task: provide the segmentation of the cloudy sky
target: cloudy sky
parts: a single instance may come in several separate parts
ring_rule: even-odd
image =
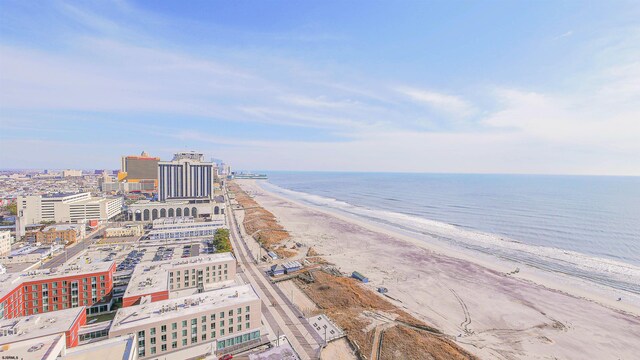
[[[270,170],[392,171],[423,172],[640,175],[640,3],[632,1],[329,1],[174,1],[44,2],[7,0],[0,2],[0,168],[119,168],[119,156],[144,151],[167,159],[174,151],[193,149],[227,161],[239,169]]]

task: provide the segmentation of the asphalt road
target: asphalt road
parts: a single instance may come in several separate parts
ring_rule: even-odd
[[[265,273],[255,265],[251,251],[239,231],[232,211],[228,211],[230,233],[238,263],[242,265],[243,270],[240,274],[262,293],[262,312],[272,329],[281,335],[285,333],[293,347],[302,359],[319,359],[321,340],[299,310],[289,300],[276,285],[272,283]]]

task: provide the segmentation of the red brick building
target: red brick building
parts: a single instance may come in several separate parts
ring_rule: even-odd
[[[113,285],[113,276],[116,267],[115,262],[101,262],[92,264],[73,265],[56,269],[50,272],[38,271],[22,274],[4,274],[4,278],[0,278],[0,318],[10,319],[16,317],[43,313],[73,308],[86,305],[88,314],[97,313],[110,310],[110,302]]]

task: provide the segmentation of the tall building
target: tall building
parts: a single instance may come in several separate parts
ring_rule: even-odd
[[[213,183],[216,175],[213,162],[204,162],[204,156],[202,153],[190,152],[175,153],[173,161],[162,161],[158,163],[159,192],[158,191],[159,201],[165,201],[171,199],[211,199],[213,195]]]
[[[0,256],[8,255],[11,251],[11,238],[10,231],[0,231]]]
[[[158,183],[158,164],[161,158],[157,157],[152,157],[147,153],[143,151],[140,156],[122,156],[121,170],[118,174],[118,181],[122,182],[125,181],[129,183],[142,183],[142,190],[156,190]]]

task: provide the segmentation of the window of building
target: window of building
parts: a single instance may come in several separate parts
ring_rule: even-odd
[[[197,319],[192,319],[191,321],[191,325],[196,325],[197,323]]]
[[[161,341],[166,342],[167,338],[167,336],[166,335],[162,335],[161,337]]]
[[[166,333],[167,328],[166,325],[162,325],[161,327],[161,331],[162,333]]]
[[[228,316],[231,316],[229,317],[233,316],[233,310],[229,310],[228,312]]]
[[[150,329],[150,335],[154,335],[156,334],[156,330],[154,326],[153,328]]]
[[[177,328],[177,323],[172,323],[172,328],[171,326],[172,330],[176,330]]]
[[[182,346],[187,346],[187,339],[185,338],[186,339],[182,339]]]
[[[187,322],[188,321],[184,320],[182,322],[182,327],[186,327],[187,326]]]
[[[153,337],[150,339],[150,343],[153,345],[157,344],[156,343],[156,339],[157,338]]]
[[[182,330],[182,336],[185,337],[187,336],[187,330],[185,329],[186,330]]]
[[[166,351],[167,349],[166,344],[162,344],[161,347],[161,351]]]
[[[172,343],[172,349],[176,349],[177,347],[177,342],[175,341],[173,342]]]
[[[231,334],[233,333],[233,327],[231,326],[232,327],[228,327],[228,333]]]
[[[151,347],[150,350],[150,352],[152,355],[156,353],[156,347]]]

